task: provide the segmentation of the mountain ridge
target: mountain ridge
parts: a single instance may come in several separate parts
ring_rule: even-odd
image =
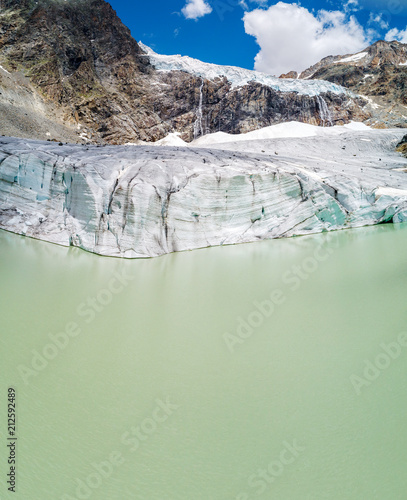
[[[406,113],[407,97],[407,45],[397,41],[389,41],[379,40],[358,53],[339,56],[328,56],[298,75],[302,79],[319,79],[342,85],[360,95],[368,97],[372,101],[375,110],[376,120],[386,126],[407,127]]]
[[[198,136],[217,131],[232,133],[244,133],[267,126],[293,120],[316,125],[327,126],[355,121],[368,121],[372,124],[382,126],[374,117],[376,104],[352,94],[352,89],[339,92],[337,82],[319,83],[322,79],[295,81],[273,79],[277,84],[255,79],[255,72],[247,72],[250,76],[237,87],[225,69],[215,76],[188,72],[182,67],[173,67],[165,71],[157,65],[157,58],[140,46],[109,4],[103,0],[40,0],[36,3],[32,0],[5,1],[0,17],[0,64],[9,74],[0,69],[0,101],[0,109],[6,118],[0,126],[0,133],[40,139],[79,141],[97,143],[121,144],[140,141],[154,142],[176,132],[188,143]],[[319,89],[311,92],[301,92],[301,86]],[[11,101],[5,97],[13,91],[17,96]],[[36,125],[41,119],[35,116],[36,110],[44,120],[44,124]],[[55,130],[50,130],[47,120],[55,122]],[[14,123],[21,123],[21,133]]]

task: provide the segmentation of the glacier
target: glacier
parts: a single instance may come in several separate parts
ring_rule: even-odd
[[[295,92],[302,95],[315,96],[325,93],[344,94],[352,97],[356,97],[354,93],[339,85],[327,81],[319,80],[282,79],[263,73],[238,67],[217,65],[203,62],[188,56],[174,55],[163,55],[155,53],[151,48],[139,41],[139,46],[146,54],[151,64],[156,70],[165,72],[174,71],[182,71],[209,80],[214,80],[218,78],[226,78],[231,84],[232,88],[240,87],[244,86],[253,81],[269,87],[277,91],[286,92]]]
[[[157,256],[177,251],[307,234],[388,222],[407,222],[407,160],[394,150],[404,133],[399,130],[349,130],[339,133],[316,127],[321,132],[311,137],[246,140],[213,145],[204,143],[200,147],[156,146],[95,146],[73,145],[0,137],[0,229],[67,246],[74,246],[102,255],[132,258]]]

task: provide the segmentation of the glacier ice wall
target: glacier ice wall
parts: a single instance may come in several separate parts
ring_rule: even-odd
[[[231,244],[389,222],[407,222],[407,188],[406,159],[393,151],[403,134],[399,131],[349,132],[336,136],[251,141],[218,145],[217,149],[135,146],[111,146],[105,147],[70,145],[60,146],[50,143],[0,137],[0,228],[59,244],[76,246],[98,254],[125,257],[150,257],[172,252],[218,245]]]

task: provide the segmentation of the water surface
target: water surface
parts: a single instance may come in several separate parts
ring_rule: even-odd
[[[387,226],[174,254],[151,260],[124,260],[99,257],[77,249],[60,247],[0,231],[1,321],[0,341],[2,437],[0,497],[27,500],[91,499],[104,500],[238,500],[257,499],[294,500],[405,500],[407,488],[407,350],[402,333],[407,331],[407,225]],[[6,391],[11,385],[16,388],[18,401],[17,492],[14,496],[4,488],[6,469]]]

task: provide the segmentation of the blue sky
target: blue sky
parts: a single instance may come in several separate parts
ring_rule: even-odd
[[[151,0],[147,1],[109,0],[122,20],[130,29],[135,38],[150,46],[158,53],[187,55],[209,62],[239,66],[275,74],[293,69],[301,70],[325,56],[357,52],[378,39],[397,39],[407,44],[407,0],[348,0],[344,3],[334,0],[303,0],[299,2],[279,2],[263,0]]]

